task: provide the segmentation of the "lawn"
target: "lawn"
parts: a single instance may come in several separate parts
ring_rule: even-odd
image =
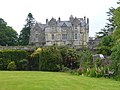
[[[52,72],[48,72],[32,71],[0,71],[0,90],[120,90],[120,83],[119,81],[115,81],[110,79],[100,78],[94,78],[86,77],[82,76],[72,75],[68,73]]]

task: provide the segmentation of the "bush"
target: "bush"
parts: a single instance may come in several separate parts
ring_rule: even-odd
[[[97,68],[96,69],[95,74],[96,72],[96,77],[102,77],[103,75],[102,76],[102,71],[99,67]]]
[[[7,67],[8,65],[11,60],[7,59],[0,58],[0,70],[7,70]]]
[[[1,51],[0,52],[0,58],[1,58],[0,62],[1,66],[0,66],[2,70],[7,70],[7,67],[10,62],[13,61],[16,63],[16,69],[18,69],[19,63],[20,60],[24,59],[28,59],[29,54],[28,53],[27,51],[23,50],[3,50]]]
[[[62,60],[60,52],[57,47],[53,46],[52,47],[44,48],[41,52],[39,58],[39,70],[46,71],[60,71],[60,70],[59,66],[60,68],[62,64]]]
[[[96,75],[95,70],[96,72],[95,68],[91,68],[90,71],[90,75],[88,76],[92,77],[96,77]]]
[[[117,75],[113,78],[117,81],[120,81],[120,75]]]
[[[0,58],[0,70],[3,70],[3,60],[4,59]]]
[[[11,71],[16,70],[16,66],[14,61],[11,61],[8,65],[7,69]]]
[[[64,67],[64,65],[62,65],[62,70],[60,71],[65,72],[69,72],[71,70],[67,67]]]
[[[70,68],[69,72],[74,75],[79,75],[77,71],[78,70],[73,69],[72,71]]]
[[[22,59],[24,60],[20,60],[19,63],[19,68],[18,66],[19,70],[27,70],[28,64],[28,60],[26,59]]]

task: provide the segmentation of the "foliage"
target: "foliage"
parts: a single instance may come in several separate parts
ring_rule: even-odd
[[[30,13],[29,13],[26,20],[26,24],[21,31],[19,37],[19,44],[22,45],[28,45],[29,44],[30,30],[35,21],[32,14]]]
[[[120,62],[120,43],[116,43],[116,44],[112,49],[111,60],[112,58],[112,66],[116,73],[117,75],[118,71],[118,65]]]
[[[95,68],[91,68],[90,71],[90,72],[89,76],[92,77],[96,77],[96,73],[94,72],[96,72]]]
[[[96,36],[99,38],[101,38],[109,35],[115,30],[116,26],[114,22],[113,16],[114,18],[114,12],[116,9],[112,7],[108,9],[110,10],[107,12],[108,20],[107,18],[108,24],[107,22],[105,26],[102,30],[101,28],[101,31],[96,33]]]
[[[39,59],[40,57],[39,62],[40,66],[39,67],[40,70],[49,71],[59,71],[59,67],[57,67],[62,65],[62,61],[60,52],[56,46],[52,46],[50,47],[44,48],[40,54]]]
[[[19,66],[19,70],[27,70],[28,68],[28,60],[26,59],[22,59],[24,60],[20,60],[18,66]]]
[[[118,27],[116,28],[120,28],[120,18],[119,13],[120,15],[120,7],[119,7],[115,9],[113,18],[114,22],[114,24]]]
[[[15,70],[16,68],[15,62],[13,61],[11,61],[8,65],[7,69],[11,71]]]
[[[76,64],[77,59],[77,55],[75,50],[73,49],[67,49],[66,53],[65,54],[65,66],[69,68],[74,69]]]
[[[111,55],[111,49],[113,46],[115,41],[113,37],[111,36],[113,35],[111,35],[103,37],[97,48],[98,48],[98,49],[97,53],[109,56]]]
[[[38,48],[38,49],[34,51],[31,55],[29,62],[32,70],[39,70],[39,56],[42,51],[42,48]]]
[[[80,64],[83,70],[83,72],[86,72],[86,69],[89,68],[93,67],[93,63],[92,52],[91,54],[90,50],[87,49],[83,51],[79,54],[79,62],[80,62],[79,66]]]
[[[9,46],[13,46],[17,45],[18,41],[17,43],[18,39],[18,35],[17,32],[11,27],[6,25],[8,24],[1,18],[0,19],[0,45],[4,46],[8,45]]]
[[[16,64],[16,69],[20,69],[19,65],[19,61],[24,59],[28,59],[28,52],[23,50],[4,50],[0,51],[0,63],[2,67],[2,70],[6,70],[8,65],[11,61],[14,61]]]
[[[69,72],[70,70],[71,69],[63,66],[65,65],[62,65],[61,70],[63,72]]]

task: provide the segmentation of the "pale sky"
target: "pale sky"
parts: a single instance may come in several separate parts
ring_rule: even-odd
[[[9,26],[12,26],[19,34],[21,30],[24,27],[25,23],[25,19],[26,19],[29,12],[31,12],[36,21],[43,23],[45,23],[46,19],[46,18],[50,20],[53,17],[57,19],[58,19],[59,16],[61,19],[62,20],[68,20],[71,14],[72,15],[75,17],[82,18],[85,16],[89,18],[90,20],[90,32],[89,36],[94,36],[96,31],[97,32],[100,31],[103,27],[104,29],[105,24],[107,21],[107,15],[106,13],[110,7],[117,7],[118,5],[116,4],[118,0],[0,0],[0,18],[2,18],[7,22]]]

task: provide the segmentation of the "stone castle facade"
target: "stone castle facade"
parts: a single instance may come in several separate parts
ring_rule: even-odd
[[[68,21],[63,21],[59,18],[57,19],[59,20],[57,20],[53,18],[50,20],[46,19],[46,24],[37,23],[31,28],[30,33],[30,37],[29,44],[37,45],[42,46],[50,46],[56,44],[60,46],[61,45],[68,45],[76,47],[77,46],[87,46],[88,41],[89,37],[89,18],[83,17],[85,18],[80,18],[74,17],[71,15]]]

